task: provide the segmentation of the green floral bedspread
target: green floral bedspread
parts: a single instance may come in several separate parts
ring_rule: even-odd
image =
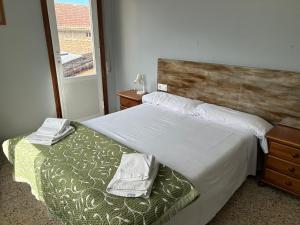
[[[118,166],[123,153],[129,153],[135,151],[123,145],[78,123],[72,123],[76,129],[74,133],[52,146],[32,145],[27,142],[24,137],[20,137],[6,141],[3,145],[5,154],[14,166],[15,180],[29,183],[35,196],[46,203],[50,212],[64,224],[81,225],[117,225],[121,224],[136,225],[153,225],[165,223],[180,210],[188,205],[198,197],[198,193],[190,182],[180,174],[164,165],[160,165],[159,171],[152,190],[151,196],[147,199],[118,197],[107,193],[106,188]]]

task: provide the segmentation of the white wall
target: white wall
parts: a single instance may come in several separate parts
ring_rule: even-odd
[[[116,89],[124,89],[132,87],[132,81],[138,72],[146,74],[148,92],[156,89],[157,58],[161,57],[239,65],[300,71],[300,0],[294,0],[114,0],[113,9],[113,23],[114,27],[113,38],[113,52],[114,70],[116,78]]]
[[[0,26],[0,141],[16,135],[31,131],[41,124],[45,117],[52,116],[56,116],[50,71],[44,34],[40,4],[40,0],[4,0],[5,11],[7,22],[7,26]]]

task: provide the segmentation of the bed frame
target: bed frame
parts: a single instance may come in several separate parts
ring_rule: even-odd
[[[272,123],[276,123],[287,117],[291,117],[300,120],[300,73],[287,71],[265,69],[251,68],[235,66],[176,60],[162,59],[158,59],[158,83],[168,84],[168,93],[199,100],[228,107],[257,115]]]

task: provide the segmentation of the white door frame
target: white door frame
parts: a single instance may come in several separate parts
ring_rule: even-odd
[[[57,25],[56,27],[57,22],[56,20],[55,11],[54,0],[46,0],[50,29],[52,40],[52,46],[54,54],[54,58],[56,73],[59,91],[60,93],[60,99],[62,114],[62,116],[66,114],[68,112],[67,111],[64,99],[65,99],[62,82],[62,77],[59,73],[58,71],[62,71],[62,65],[61,63],[57,63],[57,59],[58,55],[60,52],[59,44],[55,44],[55,43],[59,43]]]

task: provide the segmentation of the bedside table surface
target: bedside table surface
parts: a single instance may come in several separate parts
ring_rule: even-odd
[[[300,130],[294,128],[283,126],[278,125],[269,131],[266,135],[267,138],[271,140],[280,142],[294,147],[300,148]]]
[[[121,97],[123,97],[137,101],[142,101],[142,96],[144,95],[139,95],[135,92],[138,92],[134,90],[128,90],[126,91],[121,91],[117,92],[117,96],[118,95]]]

